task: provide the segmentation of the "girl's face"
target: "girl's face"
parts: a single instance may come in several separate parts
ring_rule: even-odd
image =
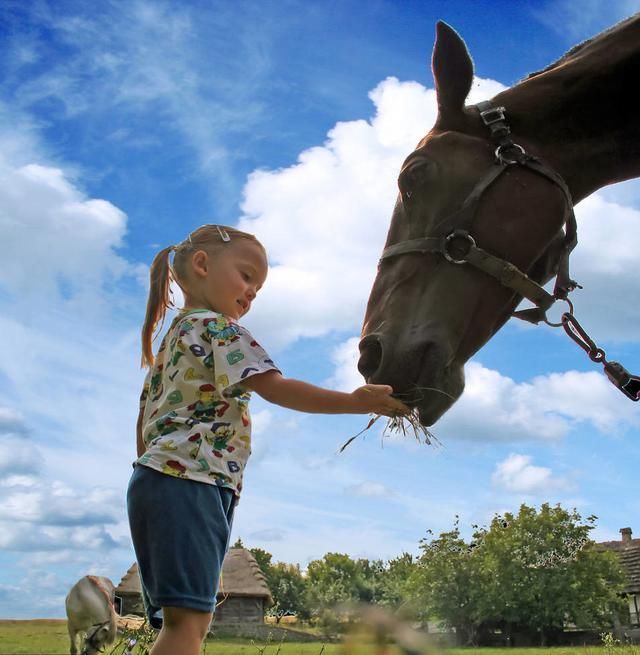
[[[186,293],[185,306],[205,306],[230,318],[237,320],[248,312],[257,293],[263,285],[267,275],[268,266],[264,249],[257,243],[249,239],[239,238],[212,253],[200,250],[193,254],[191,261],[192,269],[193,294]]]

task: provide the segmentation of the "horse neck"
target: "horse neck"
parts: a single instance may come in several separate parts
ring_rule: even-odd
[[[632,95],[640,75],[640,13],[572,51],[552,66],[498,95],[494,101],[506,107],[515,140],[543,158],[561,174],[567,183],[576,202],[605,185],[640,176],[640,122],[637,118],[637,108]]]

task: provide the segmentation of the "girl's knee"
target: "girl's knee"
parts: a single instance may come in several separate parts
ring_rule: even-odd
[[[163,610],[163,626],[168,630],[176,630],[198,635],[201,640],[205,638],[209,628],[212,618],[212,613],[199,611],[187,608],[165,607]]]

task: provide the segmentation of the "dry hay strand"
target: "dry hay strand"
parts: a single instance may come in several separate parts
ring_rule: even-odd
[[[117,617],[117,626],[120,631],[127,629],[132,630],[136,630],[141,629],[145,621],[145,618],[135,615],[130,614],[126,615]]]
[[[365,428],[355,435],[349,438],[339,449],[339,453],[343,452],[349,444],[372,427],[380,418],[387,418],[386,424],[382,432],[382,438],[389,437],[395,434],[401,435],[405,437],[408,435],[414,437],[418,443],[442,447],[442,443],[437,438],[428,428],[420,423],[417,410],[412,410],[409,414],[390,417],[384,417],[378,414],[371,417]]]

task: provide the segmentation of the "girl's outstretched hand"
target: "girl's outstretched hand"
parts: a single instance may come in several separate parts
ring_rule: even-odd
[[[382,385],[366,384],[352,392],[352,396],[361,413],[373,413],[383,415],[389,417],[404,416],[410,413],[411,409],[403,403],[397,399],[392,397],[393,390],[391,386],[387,385]]]

